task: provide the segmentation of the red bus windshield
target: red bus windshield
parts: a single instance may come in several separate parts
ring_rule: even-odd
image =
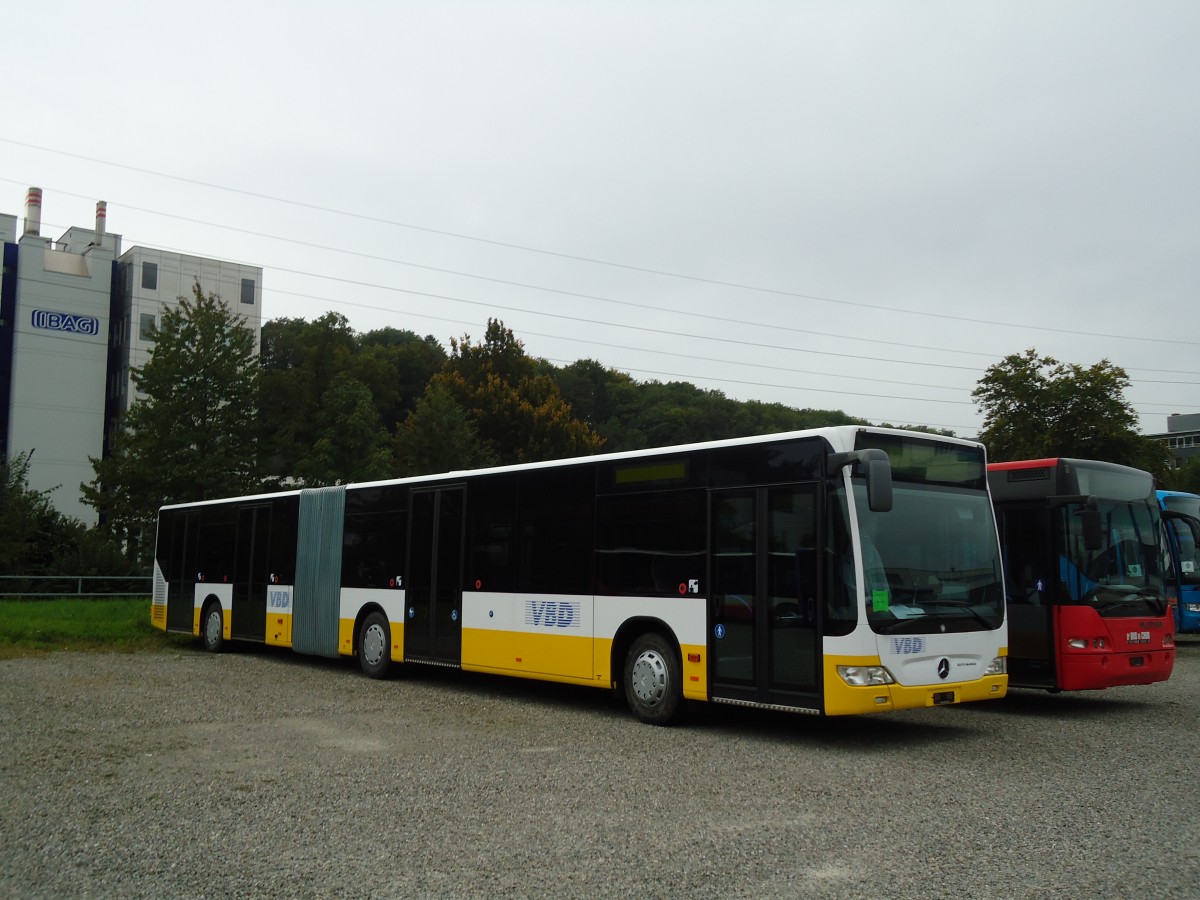
[[[1087,549],[1082,526],[1082,504],[1068,504],[1062,507],[1059,533],[1062,537],[1058,558],[1058,576],[1064,593],[1059,602],[1081,603],[1093,606],[1102,616],[1157,615],[1164,611],[1164,589],[1154,511],[1148,497],[1138,501],[1096,500],[1101,522],[1102,545],[1094,549]]]

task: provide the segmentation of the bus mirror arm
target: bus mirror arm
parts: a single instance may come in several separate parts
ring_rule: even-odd
[[[1089,495],[1073,495],[1069,496],[1058,496],[1049,498],[1049,507],[1054,508],[1069,504],[1081,504],[1083,508],[1078,513],[1081,517],[1081,523],[1085,549],[1091,552],[1098,551],[1104,547],[1101,519],[1096,498]]]
[[[829,454],[826,458],[826,469],[827,475],[833,476],[846,466],[861,463],[865,475],[869,509],[873,512],[887,512],[891,510],[893,503],[891,470],[889,458],[885,452],[876,448]]]
[[[1194,523],[1193,527],[1200,524],[1199,520],[1183,512],[1175,510],[1161,510],[1161,518],[1164,520],[1176,520]]]
[[[1085,549],[1091,552],[1100,551],[1104,546],[1104,537],[1102,531],[1101,516],[1095,498],[1089,497],[1081,513],[1081,520]]]
[[[1200,520],[1185,513],[1175,510],[1161,510],[1161,517],[1164,522],[1169,521],[1179,522],[1192,532],[1194,542],[1200,545]]]

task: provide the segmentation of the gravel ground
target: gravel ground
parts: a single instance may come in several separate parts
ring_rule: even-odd
[[[69,654],[0,662],[0,896],[7,897],[829,897],[1196,897],[1200,892],[1200,769],[1189,761],[1200,746],[1200,641],[1183,638],[1171,682],[1074,696],[1018,691],[995,703],[826,720],[705,705],[679,728],[640,725],[606,692],[423,669],[385,683],[365,679],[350,663],[255,649],[210,656],[189,650],[131,655]]]

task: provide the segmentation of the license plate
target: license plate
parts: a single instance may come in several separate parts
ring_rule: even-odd
[[[1144,665],[1144,657],[1138,656],[1130,658],[1130,665],[1133,667],[1140,667]]]
[[[932,699],[934,705],[938,705],[951,704],[955,702],[955,693],[952,691],[933,692]]]

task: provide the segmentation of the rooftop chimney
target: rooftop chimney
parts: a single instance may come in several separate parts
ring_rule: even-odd
[[[26,199],[24,235],[40,236],[42,197],[42,189],[35,187],[29,187]]]
[[[107,205],[105,201],[98,201],[96,205],[96,218],[95,222],[96,240],[97,245],[101,244],[105,234],[106,218],[106,207]]]

